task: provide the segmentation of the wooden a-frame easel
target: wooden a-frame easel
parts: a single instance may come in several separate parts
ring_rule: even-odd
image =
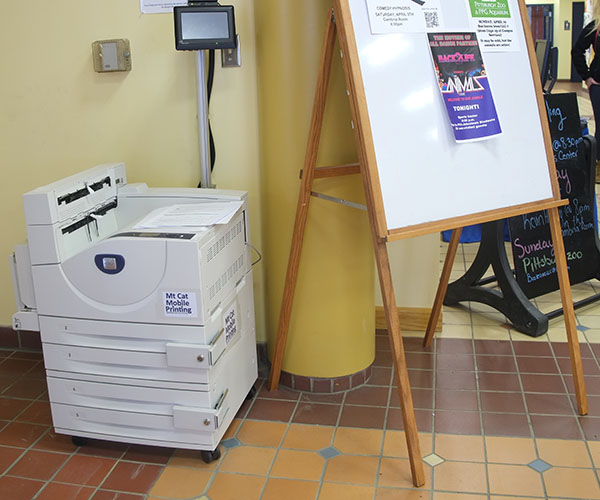
[[[506,208],[392,230],[387,229],[379,192],[373,187],[378,179],[365,96],[356,69],[359,65],[356,49],[349,41],[348,29],[352,24],[346,0],[334,0],[334,6],[328,13],[327,26],[320,59],[319,70],[297,208],[276,340],[268,386],[271,391],[277,389],[282,367],[311,195],[353,206],[357,205],[313,192],[314,179],[360,173],[362,177],[372,235],[373,245],[394,362],[413,483],[416,487],[424,485],[425,478],[410,386],[387,248],[387,242],[449,229],[454,229],[429,323],[425,340],[427,345],[431,342],[440,313],[462,227],[530,212],[536,210],[548,209],[568,336],[578,408],[579,414],[586,415],[588,409],[565,254],[560,225],[558,207],[568,202],[561,200],[555,172],[550,171],[553,191],[553,198]],[[359,164],[324,167],[317,168],[316,163],[322,128],[327,92],[336,38],[340,43],[359,156]],[[545,126],[544,134],[549,165],[553,165],[547,119],[543,113],[540,83],[535,82],[541,119]],[[534,64],[531,35],[526,31],[530,63]],[[519,0],[521,18],[527,18],[524,1]]]

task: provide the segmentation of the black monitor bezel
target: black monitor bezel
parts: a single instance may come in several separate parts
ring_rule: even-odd
[[[176,50],[200,50],[223,49],[229,49],[236,48],[237,44],[237,39],[235,25],[234,10],[234,6],[174,6],[175,40]],[[181,21],[182,13],[191,13],[193,12],[201,12],[205,13],[212,12],[223,12],[227,13],[228,26],[230,36],[226,38],[208,39],[182,39],[182,26]]]

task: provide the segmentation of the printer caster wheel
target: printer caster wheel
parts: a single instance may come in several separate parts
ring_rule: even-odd
[[[88,441],[87,438],[77,436],[73,436],[71,437],[72,443],[76,446],[82,446],[86,445]]]
[[[245,399],[247,400],[251,400],[252,399],[256,396],[257,392],[256,387],[254,386],[252,386]]]
[[[207,464],[209,464],[214,461],[219,459],[221,455],[220,449],[217,447],[216,449],[212,451],[208,450],[202,450],[201,453],[201,457],[203,461]]]

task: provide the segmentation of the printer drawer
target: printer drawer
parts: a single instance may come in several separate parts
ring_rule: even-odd
[[[150,387],[144,387],[119,383],[119,379],[107,377],[98,377],[106,381],[99,382],[49,376],[47,380],[50,401],[54,403],[106,409],[116,409],[141,412],[149,412],[162,415],[171,415],[173,406],[189,406],[199,408],[215,408],[227,388],[221,383],[214,384],[208,392],[209,385],[197,384],[197,390],[186,390]]]
[[[186,448],[186,444],[201,445],[214,448],[230,423],[235,413],[226,399],[218,409],[201,409],[190,407],[174,407],[170,415],[159,415],[129,411],[100,409],[55,403],[51,403],[52,417],[54,426],[58,432],[81,436],[88,434],[103,435],[104,439],[127,442],[129,438],[158,442],[168,445]]]

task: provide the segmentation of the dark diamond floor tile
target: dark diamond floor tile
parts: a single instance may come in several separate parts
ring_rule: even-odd
[[[446,410],[478,411],[478,404],[477,393],[474,391],[461,391],[445,390],[436,392],[436,399],[435,406],[436,410]]]
[[[385,387],[380,387],[364,386],[347,392],[345,402],[347,404],[369,406],[386,406],[388,399],[389,388]]]
[[[513,355],[512,347],[511,342],[507,341],[495,340],[474,340],[475,347],[475,351],[477,354],[488,355]]]
[[[377,335],[375,339],[375,347],[376,351],[390,351],[391,349],[389,339],[386,334],[386,336],[381,335]]]
[[[473,347],[472,340],[468,339],[457,339],[438,338],[436,341],[436,352],[446,354],[473,354]]]
[[[562,379],[559,375],[527,374],[522,374],[521,378],[523,385],[523,390],[526,392],[562,393],[564,394],[565,390]]]
[[[485,435],[497,436],[529,437],[531,434],[529,425],[525,414],[511,414],[489,413],[483,413],[482,417]]]
[[[571,417],[555,415],[550,416],[534,415],[530,415],[531,420],[535,436],[538,438],[575,439],[581,439],[582,437],[577,421],[576,417]]]
[[[504,391],[513,392],[521,390],[521,386],[519,381],[519,377],[515,374],[505,373],[497,373],[483,372],[478,374],[479,384],[480,391]]]
[[[567,395],[553,394],[536,394],[526,393],[525,395],[529,413],[532,414],[573,415],[573,410]]]
[[[539,357],[548,356],[552,358],[553,354],[549,343],[545,342],[516,341],[512,343],[514,351],[517,357],[526,356],[532,356]]]
[[[297,423],[317,425],[327,425],[331,426],[336,425],[341,407],[339,404],[300,403],[299,403],[291,422]]]
[[[415,412],[415,418],[417,426],[418,432],[432,432],[432,410],[417,410]],[[389,408],[388,413],[386,429],[391,430],[404,430],[404,428],[401,409],[395,408]]]
[[[479,413],[477,412],[447,411],[445,410],[435,410],[435,433],[460,434],[467,434],[476,435],[481,434],[481,429]]]
[[[501,356],[497,355],[491,356],[487,355],[483,356],[478,354],[476,361],[478,371],[483,372],[507,372],[514,373],[517,371],[515,362],[513,356]]]
[[[476,390],[476,378],[474,372],[446,370],[437,369],[436,374],[436,389],[443,389],[468,390]]]
[[[525,413],[525,410],[522,393],[512,392],[488,392],[482,391],[480,394],[481,407],[483,412],[496,412],[519,413]]]
[[[256,399],[252,407],[248,413],[247,418],[262,420],[269,420],[287,422],[289,421],[296,406],[297,402],[263,399]]]
[[[474,363],[474,356],[471,354],[440,354],[438,353],[436,357],[436,366],[437,370],[469,371],[474,371],[475,368]]]
[[[340,420],[339,425],[345,427],[355,427],[379,429],[383,429],[386,409],[385,408],[358,406],[344,405]]]

